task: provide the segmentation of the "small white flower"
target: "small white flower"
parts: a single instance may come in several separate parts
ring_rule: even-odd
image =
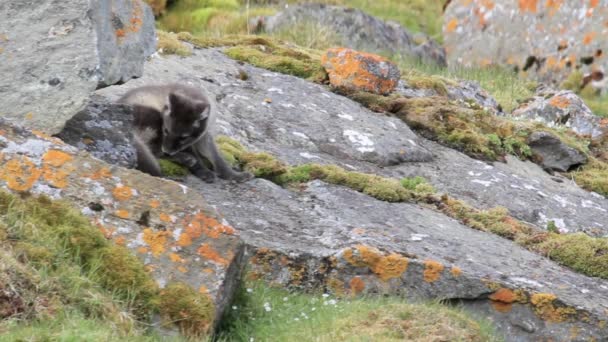
[[[265,307],[270,306],[269,302],[266,302],[263,304]]]
[[[334,299],[330,299],[328,303],[331,305],[336,305],[337,301]]]
[[[328,305],[328,303],[329,302],[325,301],[324,300],[323,305],[327,306],[325,305]]]
[[[249,293],[252,293],[254,291],[252,290],[254,289],[248,288],[245,290]]]
[[[232,306],[233,311],[234,310],[237,310],[238,307],[236,306]]]
[[[293,319],[296,321],[299,321],[299,318],[297,317]]]
[[[330,297],[329,296],[329,294],[325,293],[321,296],[324,298]]]
[[[301,311],[301,316],[306,317],[307,316],[306,313],[302,312]]]
[[[288,297],[284,297],[283,300],[284,301],[288,301]]]
[[[268,312],[272,311],[271,310],[271,307],[265,307],[265,311]]]
[[[316,309],[316,307],[314,307],[310,310],[315,311]]]
[[[249,342],[254,342],[254,338],[252,337],[250,337]]]

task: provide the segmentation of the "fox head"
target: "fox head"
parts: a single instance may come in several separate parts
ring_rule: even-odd
[[[199,140],[208,130],[210,120],[211,108],[210,104],[203,100],[191,98],[178,92],[173,92],[169,94],[167,103],[163,109],[163,114],[162,151],[169,155],[173,155],[189,147]]]

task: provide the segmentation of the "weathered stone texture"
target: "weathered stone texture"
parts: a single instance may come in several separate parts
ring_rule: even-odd
[[[444,16],[444,30],[445,43],[449,65],[482,66],[493,64],[513,66],[540,80],[560,82],[579,65],[585,71],[608,67],[605,56],[606,36],[606,17],[608,13],[608,0],[578,1],[563,1],[513,0],[505,1],[483,0],[461,1],[450,1]]]
[[[526,141],[532,150],[540,159],[539,163],[544,169],[562,172],[566,172],[574,169],[579,166],[586,164],[588,158],[581,152],[567,145],[556,136],[550,133],[541,131],[533,132]]]
[[[69,201],[93,222],[107,238],[127,247],[143,261],[161,288],[173,281],[183,282],[212,298],[219,317],[230,300],[237,280],[235,274],[241,267],[243,247],[237,231],[220,218],[199,194],[175,182],[155,178],[139,172],[109,165],[60,141],[38,132],[33,134],[0,120],[0,186],[14,192],[29,192]]]
[[[400,72],[397,66],[392,62],[380,56],[356,51],[350,49],[340,48],[331,48],[322,57],[322,64],[328,74],[331,85],[335,87],[342,87],[355,90],[365,91],[378,94],[387,95],[391,93],[395,88],[400,78]]]
[[[299,5],[291,5],[283,11],[262,21],[266,30],[272,32],[290,28],[298,23],[311,23],[325,26],[337,35],[342,46],[372,53],[387,53],[421,59],[427,63],[434,63],[442,66],[446,66],[446,58],[444,49],[430,37],[419,33],[414,35],[397,23],[392,21],[386,22],[365,13],[357,9],[319,4],[303,4]]]
[[[68,2],[61,0],[0,1],[0,115],[31,128],[38,129],[50,134],[58,133],[68,119],[84,107],[90,93],[98,87],[124,81],[142,74],[144,59],[155,51],[153,15],[149,7],[140,0],[100,1],[77,0]]]
[[[580,97],[571,91],[565,90],[560,91],[542,90],[537,93],[534,97],[514,110],[510,115],[517,119],[524,119],[538,121],[543,123],[550,127],[566,127],[581,135],[585,135],[594,138],[600,138],[608,133],[608,120],[597,116],[593,114]]]

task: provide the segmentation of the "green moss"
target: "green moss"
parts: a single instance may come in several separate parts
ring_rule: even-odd
[[[167,32],[161,30],[157,30],[158,42],[157,48],[162,50],[162,54],[175,54],[181,56],[188,56],[192,55],[192,49],[178,39],[176,34]]]
[[[571,72],[565,80],[561,83],[560,88],[563,89],[571,90],[577,92],[581,91],[581,86],[583,83],[583,73],[579,70],[574,70],[576,71]]]
[[[186,177],[189,173],[188,169],[176,163],[166,159],[159,159],[159,166],[160,164],[162,174],[168,177]]]
[[[160,302],[161,314],[167,322],[177,323],[183,335],[191,337],[202,337],[210,333],[215,316],[215,307],[211,300],[205,295],[195,292],[190,286],[180,283],[171,283],[166,288],[161,291]]]
[[[137,304],[136,310],[141,312],[145,316],[146,313],[156,309],[157,305],[157,297],[158,289],[156,283],[145,270],[140,260],[129,252],[125,247],[114,245],[110,245],[100,250],[96,253],[96,258],[92,264],[97,265],[98,281],[106,288],[111,289],[122,298],[127,298]]]
[[[443,96],[447,96],[447,84],[452,83],[448,79],[435,75],[419,75],[412,75],[403,77],[410,86],[415,89],[429,89],[433,90],[438,94]]]
[[[53,257],[53,251],[46,247],[27,242],[20,242],[15,243],[14,247],[14,252],[20,260],[24,260],[24,262],[31,263],[39,267],[44,266],[49,267]]]
[[[567,234],[563,235],[550,232],[545,241],[535,246],[534,249],[546,256],[579,272],[590,276],[594,276],[608,279],[608,239],[604,238],[594,238],[582,233]]]
[[[592,158],[589,163],[578,170],[571,173],[578,185],[587,190],[596,192],[605,196],[608,196],[608,164],[595,158]]]

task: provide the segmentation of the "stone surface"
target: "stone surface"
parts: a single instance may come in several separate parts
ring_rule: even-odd
[[[538,121],[543,123],[550,127],[557,127],[562,126],[567,127],[579,134],[589,136],[593,138],[600,138],[608,132],[608,120],[604,119],[593,114],[580,97],[571,91],[565,90],[560,91],[542,90],[531,99],[514,110],[510,115],[515,118]]]
[[[417,299],[441,298],[461,301],[464,307],[495,322],[508,341],[524,341],[553,339],[559,342],[576,330],[581,341],[593,338],[599,340],[608,339],[605,311],[608,307],[608,281],[581,276],[497,236],[473,230],[441,214],[417,205],[379,201],[357,192],[318,181],[311,182],[297,190],[287,190],[267,181],[258,179],[238,186],[222,183],[207,185],[192,177],[187,185],[202,192],[241,233],[250,248],[253,276],[276,284],[302,289],[315,288],[338,294],[400,294]],[[530,298],[549,293],[557,298],[546,307],[530,304]],[[499,295],[506,290],[514,294],[511,302]],[[527,331],[520,327],[533,327]]]
[[[342,87],[350,89],[370,92],[383,95],[388,95],[394,90],[400,78],[400,72],[397,66],[392,62],[380,56],[356,51],[351,49],[339,48],[331,48],[322,57],[321,62],[328,74],[331,85],[335,87]]]
[[[372,53],[387,53],[417,58],[427,63],[434,63],[442,66],[446,66],[446,58],[444,49],[430,37],[420,34],[416,37],[397,23],[390,21],[386,22],[355,9],[336,6],[329,6],[321,4],[303,4],[301,5],[291,5],[283,11],[264,20],[265,30],[271,32],[289,28],[297,23],[310,22],[325,26],[337,34],[342,46]]]
[[[471,1],[451,1],[444,14],[444,42],[450,65],[479,66],[495,64],[513,67],[541,81],[560,83],[573,71],[580,67],[584,73],[608,67],[605,56],[606,35],[605,30],[605,21],[608,14],[608,0],[578,1],[547,1],[529,0],[511,1],[473,0]]]
[[[93,96],[87,106],[68,121],[60,133],[56,135],[61,140],[82,150],[86,150],[96,157],[109,163],[133,169],[137,164],[136,152],[132,142],[132,111],[130,107],[124,105],[111,103],[99,96]]]
[[[137,171],[109,165],[57,139],[41,134],[33,134],[0,120],[0,187],[15,192],[30,192],[68,201],[90,219],[104,234],[107,238],[127,247],[144,262],[161,288],[173,281],[184,282],[202,293],[209,294],[216,306],[217,315],[221,314],[230,301],[242,266],[243,245],[237,231],[220,218],[215,210],[197,193],[178,183],[152,177]]]
[[[67,3],[61,0],[0,1],[0,61],[0,115],[20,124],[52,134],[58,133],[66,121],[84,107],[91,92],[100,86],[122,82],[142,74],[144,58],[155,51],[153,15],[149,7],[139,0],[99,1],[77,0]]]
[[[550,133],[538,131],[539,132],[533,132],[528,138],[527,143],[535,154],[540,157],[540,165],[544,168],[550,170],[562,172],[566,172],[571,170],[586,163],[588,159],[583,153],[565,144],[557,137]]]
[[[187,185],[203,194],[241,233],[253,256],[252,265],[259,276],[278,283],[304,287],[318,286],[335,291],[406,293],[412,297],[460,299],[477,313],[490,316],[513,341],[526,341],[542,336],[560,338],[576,330],[583,341],[591,336],[600,340],[608,338],[602,324],[608,306],[607,281],[582,276],[494,235],[478,232],[427,208],[411,204],[389,204],[347,189],[314,181],[297,190],[287,190],[260,179],[241,184],[218,183],[209,186],[189,177]],[[181,81],[204,87],[213,98],[218,115],[217,132],[239,140],[251,151],[265,151],[292,165],[307,163],[336,164],[347,169],[395,178],[424,176],[439,190],[481,208],[504,206],[516,217],[543,228],[552,220],[562,233],[582,231],[595,236],[608,236],[608,200],[599,195],[587,192],[565,177],[549,175],[536,164],[508,157],[506,163],[487,164],[417,136],[401,121],[396,118],[372,112],[320,85],[236,62],[223,55],[219,49],[196,50],[191,58],[171,56],[153,58],[147,64],[144,76],[127,84],[100,89],[96,93],[112,101],[136,85]],[[500,287],[506,287],[528,297],[540,293],[551,293],[557,297],[544,308],[520,302],[506,303],[488,298]],[[563,313],[562,306],[579,310],[564,317],[546,314]],[[248,80],[238,79],[239,69],[247,73]]]

